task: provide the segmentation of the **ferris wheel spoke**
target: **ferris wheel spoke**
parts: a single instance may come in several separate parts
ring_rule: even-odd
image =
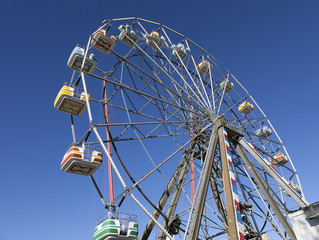
[[[153,134],[153,132],[157,129],[156,127],[151,131],[147,133],[143,134],[142,135],[144,136],[139,138],[143,139],[152,138],[169,137],[173,137],[186,135],[189,133],[185,132],[187,133],[180,132],[182,133],[174,133],[176,132],[165,134],[160,135],[158,134]],[[117,136],[115,141],[125,141],[132,140],[136,140],[139,139],[135,137],[127,138],[121,138],[121,137],[130,127],[128,126]],[[137,129],[137,127],[133,125],[132,128],[133,129]]]
[[[165,36],[165,37],[171,45],[173,44],[171,40],[166,32],[166,31],[161,25],[161,30],[162,30]]]
[[[107,72],[103,70],[98,67],[96,67],[96,70],[102,74],[106,76],[104,77],[110,77],[108,78],[112,77],[112,76],[117,70],[120,65],[121,67],[122,60],[118,59],[120,60],[118,61],[112,66],[111,70],[107,71]]]
[[[133,111],[132,109],[128,109],[129,112],[134,113],[137,115],[138,115],[148,118],[152,120],[162,121],[164,120],[155,116],[146,114],[144,113]],[[114,104],[109,103],[108,105],[117,109],[121,110],[126,111],[125,107],[116,105]]]
[[[183,110],[188,111],[190,110],[185,108],[181,106],[180,106],[168,101],[161,98],[156,97],[149,94],[135,89],[128,86],[123,83],[117,82],[110,79],[104,79],[104,78],[97,75],[92,74],[88,74],[95,77],[119,87],[126,89],[135,93],[141,96],[143,96],[151,98],[155,100],[157,100],[165,103],[172,106],[182,109]]]
[[[184,111],[177,108],[175,106],[167,105],[169,106],[165,108],[162,101],[161,103],[160,101],[160,106],[157,102],[157,101],[151,98],[149,100],[147,97],[143,96],[140,97],[145,98],[143,99],[147,100],[147,101],[143,107],[139,110],[136,110],[136,107],[135,109],[137,113],[141,113],[144,109],[145,108],[151,103],[158,108],[160,113],[164,112],[168,114],[170,116],[174,116],[177,120],[182,121],[183,115],[183,114],[180,113],[180,111]],[[168,107],[174,108],[172,109],[176,111],[173,113],[171,113],[168,111]],[[176,113],[179,113],[180,117],[176,116]],[[130,99],[131,104],[134,105],[132,101]],[[164,121],[169,119],[165,119],[162,115]],[[170,100],[166,100],[167,102],[171,102]],[[126,94],[128,98],[130,97]],[[180,118],[181,116],[182,118]]]
[[[116,127],[123,126],[138,125],[163,125],[167,124],[168,125],[172,125],[178,127],[182,126],[180,125],[184,125],[191,122],[187,121],[170,121],[166,120],[164,121],[146,122],[134,122],[128,123],[130,122],[124,122],[114,123],[116,122],[111,123],[93,124],[92,125],[92,126],[99,127]],[[186,127],[185,125],[185,129],[189,129]]]
[[[183,126],[186,124],[182,124],[179,126],[172,132],[169,125],[164,124],[164,126],[168,134],[172,135],[176,133],[180,128],[184,128],[187,126]],[[151,131],[151,133],[157,129],[160,125],[159,125]],[[170,120],[168,119],[173,116],[172,114],[169,118],[165,118],[166,120]]]
[[[205,99],[194,80],[184,63],[182,59],[181,59],[179,55],[177,55],[179,59],[179,64],[181,64],[182,68],[186,70],[186,74],[187,73],[189,78],[192,82],[194,87],[195,87],[197,91],[205,103],[207,106],[207,104],[211,106],[206,92],[204,87],[203,89],[206,95],[207,99]],[[185,82],[186,82],[186,78],[181,75],[174,66],[169,59],[162,50],[158,47],[158,49],[167,60],[174,69],[180,76],[184,81]],[[201,80],[199,72],[197,70],[197,76],[199,76],[200,80]],[[196,70],[197,69],[196,66],[195,62],[193,60],[194,64]],[[192,59],[194,58],[191,55]]]
[[[182,105],[186,107],[188,105],[190,105],[190,108],[192,108],[195,106],[192,104],[188,104],[187,100],[186,102],[185,99],[186,98],[179,96],[174,96],[172,93],[168,92],[168,93],[170,96],[172,100],[173,101],[178,104],[182,106]],[[182,116],[183,114],[184,119],[188,117],[185,115],[185,111],[182,111]],[[178,91],[178,90],[175,84],[173,83],[176,90]],[[166,93],[164,90],[164,94],[166,97]],[[157,74],[154,73],[154,76],[155,74],[158,78]],[[173,107],[174,109],[176,108],[174,107]]]
[[[156,165],[149,152],[146,147],[142,141],[141,137],[138,134],[135,130],[136,129],[144,138],[145,136],[135,127],[133,127],[133,131],[134,130],[136,137],[137,135],[138,140],[142,146],[146,154],[150,160],[154,167],[156,167]],[[168,180],[164,175],[159,169],[156,170],[159,172],[168,182]]]
[[[164,96],[161,94],[160,93],[156,82],[154,82],[154,87],[152,87],[155,92],[157,93],[159,98],[162,97],[160,98],[164,98],[168,101],[170,101],[170,99],[166,99],[165,97],[166,93],[166,91],[164,91]],[[161,107],[158,106],[158,104],[156,104],[160,109],[165,111],[166,113],[167,111],[168,110],[164,110],[164,108],[164,106],[162,102],[160,103],[161,105]],[[149,84],[151,80],[145,85],[145,87],[141,90],[143,91],[146,86],[149,85]],[[174,109],[175,109],[177,108],[173,106],[171,107]],[[178,104],[178,102],[174,101],[174,98],[173,100],[174,102]],[[174,114],[169,114],[171,113],[167,112],[170,113],[168,114],[172,116]],[[182,117],[186,115],[182,114],[181,117],[182,115]],[[175,113],[178,111],[176,109]],[[160,113],[162,113],[161,110]],[[171,93],[170,95],[172,96]],[[180,118],[179,120],[181,120]],[[156,103],[156,100],[155,102]],[[164,120],[164,117],[163,118]]]
[[[181,96],[179,95],[174,95],[169,91],[165,91],[164,86],[163,89],[164,90],[163,93],[165,94],[160,94],[160,92],[157,85],[158,85],[156,81],[154,81],[154,86],[157,90],[159,97],[163,97],[163,95],[165,99],[167,99],[166,92],[170,95],[173,101],[177,104],[179,104],[180,103],[176,100],[180,99],[184,102],[185,102]],[[159,77],[157,72],[148,64],[144,57],[139,55],[139,58],[142,58],[149,68],[151,70],[158,81],[159,82],[163,83],[161,79],[163,78],[161,77]],[[160,69],[159,69],[158,73],[162,73]],[[175,83],[174,85],[176,90],[177,90]],[[164,68],[167,71],[165,68],[165,65]],[[161,86],[163,86],[162,84]]]
[[[180,96],[180,94],[178,94],[175,92],[170,88],[166,86],[162,83],[153,77],[149,74],[144,71],[140,68],[138,67],[126,58],[123,57],[115,52],[111,49],[110,50],[111,52],[115,54],[122,60],[126,62],[135,68],[142,72],[149,77],[156,81],[160,84],[166,89],[172,93],[177,95]],[[188,94],[185,90],[185,89],[180,86],[171,76],[167,73],[155,62],[156,66],[164,72],[174,83],[175,84],[185,93]],[[138,45],[136,45],[142,52],[152,60]],[[197,110],[201,111],[201,109],[194,105],[193,105]],[[196,102],[196,100],[190,95],[188,95],[188,96]],[[185,101],[192,105],[188,100],[184,99],[184,101]],[[87,73],[88,75],[92,75],[92,73]],[[200,106],[199,104],[198,106]]]
[[[220,98],[219,106],[217,111],[217,115],[218,115],[223,101],[225,95],[226,85],[227,87],[226,83],[223,90],[222,89],[222,94]],[[229,76],[229,74],[225,75],[227,76],[226,80],[228,80]],[[212,93],[213,98],[214,96],[214,94]],[[213,88],[212,91],[213,93]]]
[[[203,84],[203,81],[201,76],[199,72],[193,56],[194,55],[190,55],[190,57],[191,59],[197,74],[196,74],[198,78],[201,85],[203,91],[206,97],[206,99],[210,108],[212,108],[212,107],[207,94],[206,89]],[[215,106],[213,106],[214,114],[215,112]],[[193,81],[194,85],[197,86],[197,84]],[[200,92],[202,92],[199,89],[197,90]],[[182,65],[186,68],[184,64]],[[189,77],[193,80],[191,76]],[[210,72],[209,70],[209,74],[211,74]],[[200,95],[204,98],[202,95],[202,94]],[[188,70],[187,72],[189,73]],[[210,67],[209,68],[210,70]]]
[[[163,83],[164,82],[160,79],[163,79],[163,77],[161,78],[158,77],[158,73],[157,75],[155,69],[152,68],[148,63],[144,57],[144,56],[148,56],[149,59],[150,57],[145,52],[139,51],[143,54],[138,55],[143,58],[144,61],[147,65],[152,71],[153,74],[155,75],[159,82]],[[171,78],[172,81],[172,74],[178,70],[174,69],[174,71],[171,71],[167,69],[166,65],[162,63],[163,67],[162,68],[158,68],[158,71],[161,73],[163,73]],[[179,91],[180,87],[177,83],[176,85],[176,81],[173,81],[174,87],[175,87],[175,91]],[[152,60],[155,66],[159,66],[158,65],[155,61],[156,60]],[[192,98],[191,95],[187,95],[191,98]],[[193,99],[195,102],[197,101],[193,98]],[[159,59],[162,61],[162,58]],[[169,65],[169,61],[167,64]],[[197,104],[199,105],[198,101]],[[184,90],[183,90],[184,92],[186,91]],[[172,95],[171,92],[170,94]],[[180,97],[180,94],[179,95]]]
[[[205,106],[205,104],[201,99],[195,92],[188,83],[184,80],[183,76],[181,76],[177,70],[174,65],[171,64],[171,65],[176,72],[181,78],[186,85],[187,87],[187,89],[184,88],[179,85],[174,78],[172,78],[170,74],[168,72],[164,71],[164,69],[157,63],[141,48],[136,44],[134,45],[146,56],[164,73],[178,86],[180,87],[178,88],[185,92],[184,93],[188,94],[189,93],[185,90],[190,90],[194,95],[199,102],[200,102],[202,106]],[[165,53],[163,56],[167,59],[166,60],[170,63],[170,60],[166,57]],[[192,97],[191,97],[192,99],[194,98]],[[163,55],[163,52],[162,53]]]
[[[161,101],[161,106],[158,104],[156,100],[152,101],[154,99],[149,99],[149,100],[142,108],[138,110],[134,107],[134,111],[138,116],[148,104],[151,103],[156,106],[159,110],[159,112],[162,118],[162,121],[166,121],[173,117],[175,119],[179,121],[184,121],[178,116],[176,116],[176,112],[177,113],[180,115],[180,109],[175,110],[173,113],[169,112],[167,108],[164,108],[163,104]],[[169,116],[170,117],[166,118],[163,116],[163,112]],[[130,101],[133,106],[134,104],[130,99],[128,95],[127,97]],[[180,116],[182,117],[184,116],[182,115]],[[174,111],[174,108],[173,109]]]
[[[181,74],[171,62],[164,52],[157,46],[158,49],[167,61],[179,76],[189,90],[191,90],[193,94],[195,94],[199,100],[199,96],[193,91],[191,87],[187,82],[184,76],[181,75]],[[200,96],[206,106],[209,106],[209,101],[207,102],[208,99],[205,99],[194,80],[190,74],[189,71],[186,71],[188,75],[190,80],[192,81],[193,85],[196,89]],[[185,70],[186,69],[187,69],[184,64],[182,60],[180,58],[178,54],[179,59],[181,63]],[[196,69],[196,64],[195,67]]]
[[[187,146],[191,142],[197,137],[203,133],[204,132],[208,130],[212,125],[213,124],[209,124],[202,128],[202,129],[199,133],[192,138],[186,142],[171,154],[161,162],[154,168],[148,173],[145,175],[138,181],[129,188],[130,191],[142,182],[154,172],[168,161],[175,155]]]
[[[176,117],[176,113],[179,113],[179,109],[178,109],[174,112],[173,113],[169,112],[167,108],[164,108],[163,104],[164,103],[160,102],[161,105],[159,105],[155,99],[153,102],[153,99],[149,99],[145,104],[144,106],[143,106],[138,110],[134,107],[135,112],[135,113],[139,114],[140,113],[151,103],[157,107],[161,116],[164,122],[165,121],[166,121],[173,117],[177,120],[180,121],[182,121],[182,119],[177,116]],[[165,118],[163,115],[163,111],[164,112],[170,116],[169,118]],[[126,95],[129,100],[131,104],[132,105],[134,106],[134,104],[130,99],[130,98],[126,93]],[[148,99],[146,98],[145,98],[146,100]]]
[[[173,134],[169,135],[169,134],[158,135],[154,135],[142,137],[139,138],[143,139],[153,139],[165,137],[182,136],[186,136],[190,134],[188,133],[179,133],[177,134]],[[119,137],[112,140],[105,140],[101,141],[104,143],[113,142],[123,142],[127,141],[138,140],[138,138],[137,137],[123,138],[119,138]],[[100,143],[96,141],[93,142],[86,142],[87,145],[97,145]]]
[[[198,107],[194,105],[186,99],[184,98],[179,94],[178,94],[171,89],[168,89],[167,86],[164,85],[162,80],[157,75],[154,69],[147,64],[147,66],[151,69],[153,73],[156,77],[156,79],[153,77],[148,76],[153,80],[154,80],[154,85],[155,87],[158,83],[159,84],[169,93],[172,98],[174,95],[181,99],[182,101],[187,103],[193,106],[194,108],[199,109]],[[143,61],[147,63],[147,62],[143,56],[144,55],[139,55],[139,57],[142,57]],[[175,82],[173,82],[176,89],[178,92],[178,88],[176,86]],[[162,73],[161,69],[158,70]],[[163,97],[163,95],[160,95],[160,97]],[[164,92],[165,94],[165,91]]]
[[[213,112],[217,114],[215,115],[218,115],[221,105],[219,105],[219,107],[217,111],[216,110],[216,103],[217,103],[215,99],[214,91],[213,80],[212,74],[210,71],[209,74],[210,85],[211,91],[211,96],[213,103]],[[221,103],[222,101],[222,97],[220,101]]]
[[[176,131],[180,129],[184,129],[187,130],[186,122],[182,121],[172,121],[174,122],[168,121],[163,121],[162,119],[154,118],[154,117],[139,113],[139,115],[153,119],[158,120],[159,123],[161,123],[161,125],[169,124],[170,126],[174,126],[176,129]],[[147,134],[148,137],[153,137],[158,136],[158,137],[163,136],[174,136],[185,135],[189,134],[188,131],[184,133],[170,133],[167,135],[154,135],[150,136],[150,133]],[[125,131],[127,131],[130,126],[134,124],[135,123],[130,123],[132,124],[123,124],[126,126],[124,130],[118,137],[118,138],[122,135],[123,135]],[[121,107],[121,110],[126,111],[124,110],[126,109]],[[113,107],[117,107],[119,106],[109,105]],[[119,126],[119,124],[116,124],[112,126]],[[127,110],[130,112],[135,113],[131,110]],[[146,124],[147,126],[147,122],[144,122],[144,126]],[[104,126],[104,124],[99,124],[102,126]],[[138,124],[136,125],[140,125],[142,124]],[[97,124],[96,126],[98,126]],[[181,124],[178,124],[179,123]]]

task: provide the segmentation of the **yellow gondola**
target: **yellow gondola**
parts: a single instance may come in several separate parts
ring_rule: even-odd
[[[55,100],[54,104],[54,108],[64,112],[79,116],[83,114],[87,107],[86,104],[85,95],[83,91],[80,97],[80,98],[75,97],[74,94],[74,88],[69,86],[63,86],[59,92]],[[88,97],[90,100],[90,96],[88,93]]]
[[[238,110],[245,115],[249,113],[254,110],[254,106],[250,103],[246,101],[244,102],[238,106]]]
[[[152,31],[150,35],[148,35],[146,40],[146,44],[151,47],[155,50],[159,50],[157,49],[160,48],[163,44],[165,42],[165,38],[162,36],[160,36],[158,32],[154,31]]]

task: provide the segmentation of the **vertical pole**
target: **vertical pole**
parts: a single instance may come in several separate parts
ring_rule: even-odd
[[[231,179],[228,162],[228,158],[231,156],[227,154],[227,152],[229,148],[229,144],[227,147],[225,139],[227,136],[224,135],[224,127],[220,127],[218,131],[219,135],[220,150],[222,165],[223,180],[225,197],[226,203],[229,232],[228,234],[229,238],[229,240],[239,240],[238,236],[238,232],[236,220],[236,215],[233,197],[233,193],[231,184]]]
[[[187,239],[192,240],[199,238],[198,237],[203,211],[206,199],[207,191],[211,174],[217,142],[218,137],[217,132],[217,128],[215,124],[210,137],[210,142],[207,151],[205,159],[202,170],[202,173],[200,181],[201,181],[200,187],[197,194],[195,199],[196,203],[189,219],[191,222],[188,233],[185,234],[189,235]],[[189,227],[187,226],[186,230]]]
[[[109,158],[108,161],[108,166],[109,184],[109,188],[110,202],[113,202],[114,198],[113,181],[112,166]],[[107,102],[106,104],[107,96],[107,92],[106,83],[105,81],[103,82],[104,86],[104,99],[105,103],[104,104],[104,108],[105,122],[108,123],[109,123],[108,106]],[[111,152],[110,139],[109,128],[108,125],[106,129],[107,141],[107,150],[110,156],[112,156]]]

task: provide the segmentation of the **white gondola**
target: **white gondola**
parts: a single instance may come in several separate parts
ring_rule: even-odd
[[[202,62],[197,65],[197,68],[200,73],[204,75],[208,75],[211,70],[212,72],[213,66],[213,65],[208,62],[204,60]]]
[[[279,153],[275,155],[271,160],[272,164],[277,165],[275,166],[279,166],[285,164],[289,161],[287,155],[286,157],[283,153]]]
[[[180,43],[176,45],[174,43],[171,47],[173,56],[178,59],[181,58],[179,59],[183,60],[187,57],[187,53],[185,47],[182,43]]]
[[[72,52],[68,60],[67,66],[72,69],[78,71],[81,69],[84,57],[84,49],[78,46],[76,46]],[[83,69],[84,72],[92,73],[95,68],[97,64],[97,60],[96,56],[92,53],[87,57],[86,58],[85,63]]]
[[[61,163],[61,170],[70,173],[88,176],[92,175],[100,166],[102,163],[102,153],[99,151],[92,151],[91,157],[90,161],[84,157],[85,152],[83,147],[76,146],[72,146],[67,152],[64,156]]]
[[[272,130],[266,126],[263,126],[256,131],[255,132],[256,135],[262,137],[268,137],[272,134]]]
[[[67,113],[79,116],[83,114],[87,107],[86,103],[85,94],[83,91],[80,97],[81,98],[76,97],[74,94],[74,88],[69,86],[63,86],[59,92],[56,98],[54,103],[54,107],[59,110]],[[90,100],[90,96],[88,93],[88,97]]]
[[[120,41],[121,41],[131,47],[133,47],[135,43],[137,43],[139,41],[139,37],[135,32],[130,25],[120,25],[118,29],[122,32],[120,33],[119,37]]]
[[[117,41],[116,37],[112,35],[109,37],[106,36],[106,32],[104,29],[100,29],[99,31],[95,33],[92,39],[91,43],[93,47],[103,52],[104,53],[109,54],[111,49],[112,50],[115,46]]]
[[[244,102],[238,106],[238,110],[245,115],[246,115],[252,111],[254,110],[254,106],[250,103],[246,101]]]
[[[225,93],[227,93],[231,91],[234,87],[233,81],[232,83],[230,80],[226,79],[222,81],[219,85],[219,89],[222,91],[226,90],[225,91]]]
[[[158,32],[154,31],[152,31],[150,35],[146,36],[146,44],[154,49],[154,50],[158,50],[158,48],[159,48],[164,44],[165,40],[166,39],[162,36],[160,36]]]
[[[136,240],[138,235],[138,225],[136,215],[130,215],[125,213],[117,214],[116,212],[112,212],[105,215],[100,218],[97,223],[98,224],[95,229],[94,236],[94,240]]]

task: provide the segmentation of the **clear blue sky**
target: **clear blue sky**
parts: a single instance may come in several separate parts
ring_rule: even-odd
[[[317,153],[319,132],[318,128],[319,110],[318,92],[319,86],[319,33],[318,29],[319,17],[319,1],[233,1],[227,0],[185,1],[104,1],[100,0],[84,1],[17,1],[2,0],[0,11],[1,81],[1,133],[0,146],[1,152],[0,199],[0,240],[22,239],[74,239],[81,240],[92,239],[96,217],[100,210],[93,199],[97,197],[88,179],[61,172],[59,165],[66,148],[71,142],[69,119],[64,115],[53,108],[53,102],[62,83],[69,80],[71,72],[65,64],[75,44],[80,43],[85,44],[90,34],[106,19],[135,16],[159,22],[187,36],[217,58],[220,64],[227,67],[249,91],[270,119],[285,144],[299,174],[307,200],[311,202],[319,201],[318,182],[319,161]]]

